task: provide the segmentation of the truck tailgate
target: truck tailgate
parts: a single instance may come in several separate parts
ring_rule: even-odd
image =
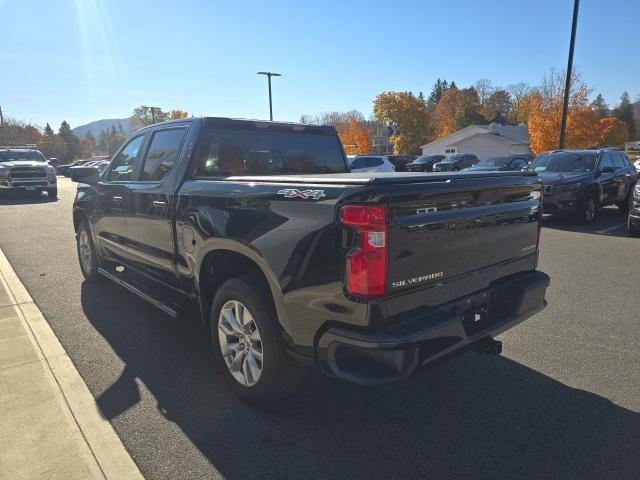
[[[487,287],[492,281],[516,273],[536,269],[541,193],[541,182],[537,177],[517,172],[506,172],[502,175],[441,177],[438,181],[392,184],[389,208],[389,312],[391,316],[412,307],[432,305],[457,298]],[[404,297],[398,302],[393,302],[394,297]]]

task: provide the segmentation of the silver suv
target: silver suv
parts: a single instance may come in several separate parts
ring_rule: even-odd
[[[49,197],[57,198],[57,181],[55,168],[49,164],[43,154],[36,149],[25,147],[0,147],[0,195],[10,191],[30,191],[39,192],[46,191]]]

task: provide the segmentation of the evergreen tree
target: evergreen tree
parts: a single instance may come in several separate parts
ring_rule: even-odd
[[[634,140],[636,136],[635,122],[633,114],[633,106],[630,101],[628,92],[624,91],[620,98],[620,104],[614,109],[613,114],[615,117],[627,124],[628,131],[629,135],[628,136],[629,140]]]
[[[123,134],[125,133],[121,123],[119,121],[118,125],[118,129],[119,133],[123,133]]]
[[[601,117],[606,117],[609,113],[609,108],[602,95],[598,94],[591,104],[591,108]]]
[[[88,130],[85,136],[85,139],[89,141],[91,144],[93,150],[96,146],[96,139],[91,130]]]
[[[44,130],[44,134],[49,137],[53,136],[54,134],[53,130],[52,129],[49,124],[48,122]]]
[[[58,131],[59,135],[66,141],[70,138],[72,134],[70,125],[65,121],[67,120],[63,120]]]
[[[449,86],[448,88],[451,89],[457,89],[457,85],[456,85],[455,81],[452,81]]]
[[[110,135],[114,137],[117,132],[115,125],[112,125]]]

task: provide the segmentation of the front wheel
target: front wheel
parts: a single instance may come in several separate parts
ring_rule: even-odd
[[[632,220],[631,214],[628,215],[627,226],[627,230],[630,236],[636,237],[640,236],[640,225],[637,224],[639,223],[633,223]]]
[[[55,188],[50,188],[46,189],[47,194],[49,198],[53,199],[57,199],[58,195],[58,192],[57,187]]]
[[[76,232],[77,244],[77,250],[81,271],[85,279],[90,282],[97,282],[103,278],[98,272],[100,260],[93,242],[88,222],[84,219],[80,224]]]
[[[598,208],[597,201],[595,195],[589,194],[583,201],[581,205],[578,210],[578,219],[581,223],[585,224],[589,224],[593,223],[596,217]]]
[[[302,381],[304,368],[287,355],[280,331],[275,310],[269,298],[269,293],[262,285],[261,278],[257,276],[246,276],[224,282],[219,288],[212,303],[210,323],[212,342],[216,358],[232,391],[243,400],[250,403],[265,405],[282,399],[292,393]]]

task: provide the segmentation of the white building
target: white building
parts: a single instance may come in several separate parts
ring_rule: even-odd
[[[461,154],[468,153],[477,155],[479,159],[516,154],[530,153],[528,127],[524,124],[516,126],[493,123],[487,125],[472,125],[422,146],[421,147],[423,155],[448,154],[456,153]]]

